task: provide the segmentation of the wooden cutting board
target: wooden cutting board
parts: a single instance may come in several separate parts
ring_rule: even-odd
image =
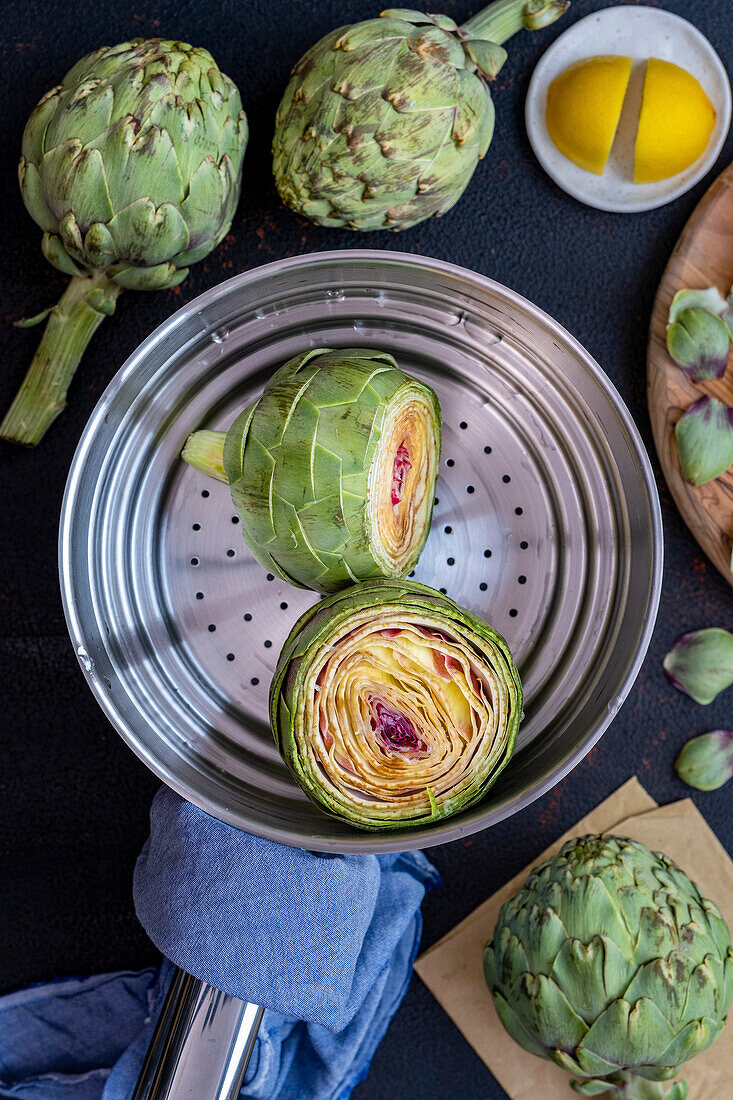
[[[725,377],[716,381],[693,384],[675,364],[666,350],[666,324],[670,304],[675,293],[682,288],[703,288],[715,284],[725,297],[733,284],[733,167],[732,163],[716,180],[693,212],[672,254],[658,289],[651,320],[647,365],[647,387],[649,411],[656,447],[665,478],[681,514],[700,546],[732,586],[731,555],[733,547],[733,467],[714,481],[695,487],[684,481],[680,470],[673,428],[682,412],[706,392],[733,407],[733,361],[729,361]]]

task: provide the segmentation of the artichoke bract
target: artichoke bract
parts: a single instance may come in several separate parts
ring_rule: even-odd
[[[693,382],[722,377],[726,369],[733,336],[730,327],[730,302],[723,297],[715,286],[702,290],[683,289],[676,294],[670,306],[666,334],[667,348],[672,358],[685,372]]]
[[[675,763],[675,769],[680,779],[696,789],[704,791],[716,790],[733,778],[733,731],[716,730],[691,739],[685,744]]]
[[[296,66],[277,112],[273,149],[273,171],[282,202],[319,225],[362,230],[383,229],[402,230],[450,209],[459,199],[490,144],[494,128],[494,108],[487,82],[497,74],[507,56],[501,44],[522,28],[535,29],[553,22],[568,8],[566,0],[499,0],[459,27],[450,17],[401,8],[384,11],[380,17],[337,29],[314,45]]]
[[[313,349],[286,362],[269,380],[261,397],[238,416],[227,433],[201,430],[189,437],[181,457],[190,465],[229,484],[247,546],[260,564],[291,584],[328,593],[371,576],[401,576],[413,570],[429,532],[440,449],[441,408],[432,389],[401,372],[391,354],[369,349]]]
[[[313,801],[335,816],[362,829],[375,830],[424,825],[448,817],[482,799],[513,754],[522,711],[522,691],[519,675],[504,639],[486,623],[431,588],[413,582],[379,579],[365,582],[323,600],[300,618],[283,647],[270,689],[270,717],[276,744],[298,783]]]
[[[25,207],[44,232],[42,247],[47,260],[72,280],[58,304],[26,324],[48,320],[45,334],[22,388],[0,426],[1,437],[29,445],[35,445],[64,406],[69,382],[91,337],[102,320],[113,313],[121,289],[152,290],[173,287],[186,278],[189,266],[205,257],[228,232],[239,197],[242,163],[249,133],[238,90],[206,50],[178,42],[140,38],[91,53],[78,62],[59,85],[45,95],[32,114],[24,131],[19,176]]]
[[[568,841],[558,853],[533,870],[520,890],[501,907],[493,938],[484,953],[485,976],[499,1016],[508,1033],[526,1051],[552,1061],[580,1078],[570,1082],[577,1093],[627,1100],[684,1100],[688,1086],[680,1081],[667,1092],[661,1083],[677,1075],[682,1064],[709,1047],[721,1033],[733,999],[733,955],[730,932],[719,910],[669,858],[633,840],[615,836],[587,835]]]

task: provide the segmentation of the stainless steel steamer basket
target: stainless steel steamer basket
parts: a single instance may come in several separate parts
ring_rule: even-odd
[[[129,745],[163,780],[205,810],[237,826],[279,841],[327,852],[384,851],[436,844],[486,827],[529,804],[566,774],[601,736],[634,682],[650,638],[659,600],[662,565],[661,520],[650,465],[635,426],[613,386],[590,356],[553,320],[509,289],[450,264],[397,253],[350,250],[288,259],[238,276],[193,301],[152,334],[119,371],[102,397],[82,437],[71,468],[61,518],[60,571],[67,622],[82,668],[105,713]],[[489,620],[505,634],[521,668],[527,710],[515,758],[485,801],[457,817],[424,829],[367,835],[325,816],[293,784],[274,747],[267,720],[267,689],[279,648],[296,616],[316,598],[266,575],[246,551],[225,486],[205,481],[178,459],[187,434],[199,426],[227,427],[275,366],[308,347],[349,345],[390,349],[407,371],[429,382],[438,393],[444,416],[444,442],[433,527],[416,575]],[[238,1096],[262,1012],[178,970],[174,978],[134,1094],[136,1100],[233,1100]]]
[[[633,683],[649,642],[658,606],[662,568],[662,522],[650,464],[637,430],[618,393],[594,360],[561,326],[525,299],[491,280],[442,261],[394,252],[348,250],[293,257],[239,275],[195,299],[156,330],[115,374],[86,427],[71,466],[61,517],[59,568],[69,632],[91,689],[117,731],[152,770],[189,800],[226,822],[280,842],[326,852],[372,852],[431,846],[480,830],[520,810],[554,785],[583,758],[611,721]],[[280,647],[295,619],[317,597],[272,578],[248,554],[225,486],[205,479],[178,460],[185,438],[198,426],[226,428],[278,364],[312,346],[361,346],[391,350],[406,371],[428,382],[439,395],[444,417],[444,438],[432,531],[415,575],[490,621],[505,635],[522,671],[526,710],[516,755],[485,800],[456,817],[430,826],[374,835],[330,818],[301,794],[275,749],[267,720],[267,688]]]

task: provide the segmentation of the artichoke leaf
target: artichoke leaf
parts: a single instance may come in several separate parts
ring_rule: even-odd
[[[686,480],[697,487],[717,478],[733,464],[733,410],[715,398],[704,396],[692,405],[682,414],[675,427],[675,434],[681,471]]]
[[[719,628],[706,628],[679,636],[663,662],[664,671],[673,685],[699,703],[705,705],[711,703],[721,691],[725,690],[733,684],[733,633]]]
[[[716,730],[693,738],[683,747],[675,763],[675,768],[679,777],[690,786],[702,791],[716,790],[721,787],[733,777],[733,731]]]
[[[85,271],[69,255],[58,236],[50,233],[45,233],[42,240],[42,252],[47,261],[58,270],[67,275],[84,277]]]

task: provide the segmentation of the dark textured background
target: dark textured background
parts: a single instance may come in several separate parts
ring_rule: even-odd
[[[377,13],[380,0],[134,0],[6,2],[0,5],[5,112],[0,135],[0,203],[5,227],[0,278],[0,405],[7,406],[31,358],[39,330],[17,331],[10,323],[55,301],[65,280],[41,258],[40,232],[24,212],[15,176],[24,121],[40,96],[86,51],[142,34],[178,37],[208,47],[241,90],[253,132],[245,163],[244,195],[229,238],[174,292],[122,295],[114,318],[97,333],[70,393],[70,406],[34,453],[0,444],[0,501],[2,505],[0,800],[0,991],[58,975],[140,966],[155,961],[157,954],[136,921],[131,902],[131,867],[146,834],[148,807],[157,783],[105,722],[85,684],[66,634],[56,575],[57,522],[66,472],[83,426],[108,379],[141,340],[176,308],[225,277],[275,259],[314,250],[359,246],[395,248],[461,263],[509,285],[551,313],[583,343],[607,371],[628,403],[648,446],[653,450],[645,401],[645,346],[652,299],[670,251],[686,220],[714,174],[672,205],[641,215],[611,215],[580,206],[549,182],[533,159],[523,127],[523,102],[532,69],[542,52],[569,23],[610,3],[577,0],[561,23],[535,35],[523,34],[510,47],[510,59],[496,83],[497,129],[493,145],[459,206],[449,216],[400,235],[359,235],[311,227],[278,205],[269,171],[269,145],[275,108],[290,68],[307,46],[334,26]],[[666,569],[661,611],[649,653],[635,687],[612,727],[582,765],[539,803],[487,833],[431,851],[445,882],[425,903],[424,946],[429,946],[564,830],[635,772],[658,802],[690,794],[671,772],[674,757],[688,735],[731,724],[731,692],[705,710],[672,689],[662,675],[661,659],[679,631],[711,625],[733,627],[731,589],[703,557],[681,521],[659,476],[666,541]],[[353,1094],[361,1100],[501,1097],[503,1092],[417,978],[373,1062],[368,1080]],[[729,0],[665,0],[664,7],[696,22],[733,72],[733,11]],[[694,799],[725,845],[733,852],[732,786]],[[446,0],[440,8],[460,20],[471,13],[470,0]],[[733,157],[731,138],[715,172]]]

